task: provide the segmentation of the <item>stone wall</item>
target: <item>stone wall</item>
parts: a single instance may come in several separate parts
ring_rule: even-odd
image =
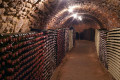
[[[51,15],[53,10],[52,10],[54,6],[57,2],[57,0],[0,0],[0,33],[12,33],[25,32],[30,31],[31,28],[42,29],[43,29],[45,25],[47,20],[49,19],[49,15]]]

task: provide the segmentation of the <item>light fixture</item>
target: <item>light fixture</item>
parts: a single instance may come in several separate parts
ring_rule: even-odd
[[[82,20],[82,16],[79,16],[78,18],[81,22]]]
[[[69,6],[68,10],[71,14],[73,12],[74,8],[73,6]]]
[[[77,13],[76,13],[72,15],[72,17],[77,18]]]
[[[68,10],[71,14],[73,11],[73,9],[68,9]]]

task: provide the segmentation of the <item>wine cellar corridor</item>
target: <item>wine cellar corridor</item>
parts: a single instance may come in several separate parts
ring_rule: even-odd
[[[97,80],[95,79],[100,80],[112,80],[112,79],[109,74],[105,71],[103,67],[100,63],[97,56],[95,48],[95,46],[94,42],[83,40],[77,40],[76,43],[75,47],[68,53],[60,66],[61,67],[58,67],[54,73],[51,79],[52,80]]]
[[[0,0],[0,80],[120,80],[120,0]]]

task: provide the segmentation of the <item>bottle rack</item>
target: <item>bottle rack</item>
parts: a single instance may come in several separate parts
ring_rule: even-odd
[[[18,80],[27,79],[31,77],[31,75],[33,75],[37,69],[42,68],[42,67],[39,63],[43,64],[42,58],[43,60],[43,46],[46,44],[44,44],[46,36],[45,36],[43,32],[39,33],[31,32],[30,33],[26,33],[24,34],[20,33],[20,34],[3,35],[1,39],[0,38],[1,43],[0,50],[0,80],[4,79],[9,80],[13,80],[17,79]]]
[[[58,29],[57,32],[58,30],[57,35],[57,57],[56,55],[57,59],[57,67],[61,62],[62,60],[65,55],[65,44],[64,46],[65,42],[65,33],[63,29]]]
[[[50,30],[34,32],[23,33],[15,34],[1,34],[0,39],[0,80],[50,80],[50,78],[54,70],[61,62],[65,55],[65,49],[66,51],[69,47],[69,29],[58,29],[56,30]],[[65,36],[65,31],[67,31],[66,34]],[[66,43],[68,45],[65,45],[65,41]]]
[[[65,31],[65,52],[68,52],[69,50],[69,28],[66,28]]]
[[[76,34],[75,30],[73,28],[73,46],[75,46]]]
[[[48,35],[47,40],[45,44],[46,52],[45,50],[45,55],[43,56],[47,57],[45,59],[46,61],[44,69],[45,71],[44,70],[45,74],[45,80],[49,80],[53,72],[56,67],[56,57],[57,45],[57,41],[56,43],[57,37],[57,32],[54,30],[47,30],[47,37]]]
[[[107,56],[108,66],[108,70],[113,76],[116,80],[120,80],[120,28],[116,28],[118,29],[110,30],[107,34]]]
[[[99,31],[100,33],[100,38],[99,42],[100,40],[99,45],[100,43],[99,48],[99,58],[101,62],[105,67],[106,68],[108,68],[107,63],[107,50],[106,46],[107,40],[106,35],[107,37],[107,31],[105,30],[101,30]]]
[[[74,42],[73,44],[74,41],[73,38],[74,37],[73,33],[74,35],[73,31],[75,30],[71,29],[69,31],[69,52],[73,47]]]

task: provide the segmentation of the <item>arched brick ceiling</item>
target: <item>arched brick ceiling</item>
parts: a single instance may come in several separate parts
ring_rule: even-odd
[[[57,24],[56,26],[53,27],[48,27],[48,29],[51,29],[52,28],[52,29],[55,29],[55,28],[60,28],[60,27],[70,27],[70,26],[73,26],[75,25],[81,23],[81,22],[84,23],[85,22],[86,23],[86,21],[88,21],[89,20],[90,21],[91,20],[92,22],[95,22],[90,24],[96,24],[97,25],[98,23],[99,27],[97,27],[97,29],[101,29],[102,28],[103,29],[104,28],[103,24],[97,18],[91,15],[88,14],[85,14],[85,13],[80,13],[80,14],[78,14],[78,16],[82,16],[83,19],[83,21],[77,20],[77,19],[75,19],[71,15],[66,17],[65,16],[61,16],[61,18],[62,20],[58,20],[58,21],[56,20],[54,24]],[[65,17],[64,19],[63,17]],[[77,21],[75,22],[75,21]],[[76,22],[78,22],[76,23]],[[59,18],[60,19],[60,18]],[[75,22],[75,23],[74,22]],[[74,25],[73,25],[74,24]]]
[[[61,9],[56,11],[57,13],[51,17],[51,19],[49,20],[47,25],[46,26],[47,29],[52,28],[57,28],[62,27],[62,24],[71,17],[71,15],[68,11],[68,7],[71,6],[77,6],[74,8],[74,12],[79,13],[83,13],[88,14],[95,17],[96,18],[102,23],[103,27],[103,28],[110,29],[114,28],[115,27],[120,27],[120,1],[118,0],[68,0],[64,1],[66,0],[61,0],[61,4],[62,5],[58,5],[60,6],[58,7],[65,6],[61,8],[63,9],[59,8]],[[65,5],[62,4],[63,2]]]
[[[93,28],[96,29],[101,29],[98,23],[94,20],[90,18],[83,18],[82,21],[74,19],[72,17],[68,19],[63,23],[65,24],[62,24],[62,27],[71,27],[71,26],[75,28],[75,31],[80,32],[84,30],[85,29]]]
[[[103,28],[110,29],[116,27],[120,27],[120,1],[118,0],[0,0],[0,33],[10,33],[25,32],[29,31],[33,28],[37,29],[41,29],[58,28],[64,26],[62,25],[66,25],[65,23],[70,17],[71,19],[71,15],[72,14],[68,13],[68,7],[74,5],[72,6],[77,6],[74,11],[74,12],[86,14],[90,15],[96,18],[103,26]],[[96,21],[95,18],[94,20]]]

